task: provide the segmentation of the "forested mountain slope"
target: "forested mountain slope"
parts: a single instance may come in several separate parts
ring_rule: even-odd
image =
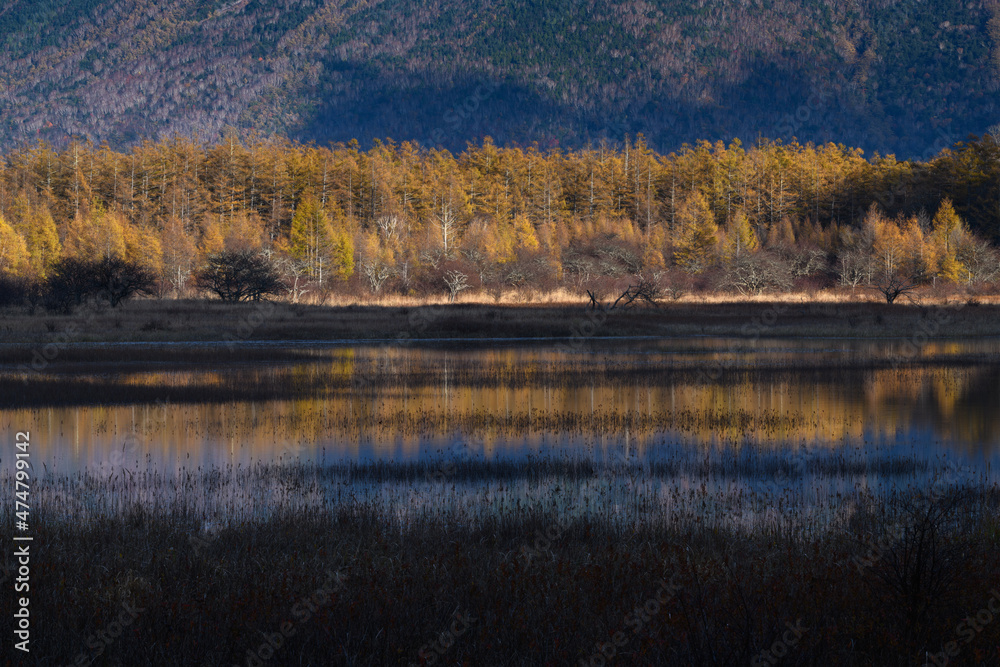
[[[75,135],[119,147],[176,133],[214,139],[226,125],[320,142],[391,137],[461,150],[469,140],[489,135],[502,144],[582,145],[603,136],[615,140],[642,132],[653,148],[666,152],[694,140],[774,138],[840,142],[866,150],[919,158],[1000,122],[994,99],[1000,77],[1000,3],[933,0],[860,0],[853,2],[768,0],[734,3],[729,0],[433,0],[236,0],[3,0],[0,11],[0,148],[41,138],[60,145]]]

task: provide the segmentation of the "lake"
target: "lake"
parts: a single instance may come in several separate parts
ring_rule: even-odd
[[[31,430],[34,466],[43,468],[41,501],[75,514],[114,513],[130,502],[176,507],[179,485],[199,492],[182,494],[200,513],[226,520],[286,511],[308,511],[349,501],[365,503],[400,521],[431,511],[473,522],[526,503],[622,521],[708,521],[753,530],[777,525],[812,530],[844,524],[865,495],[881,496],[906,487],[994,482],[1000,446],[1000,341],[935,341],[916,349],[899,340],[761,340],[692,338],[591,340],[575,344],[532,341],[437,341],[400,345],[261,344],[241,346],[174,344],[155,346],[150,361],[121,347],[94,346],[94,357],[121,354],[122,362],[85,362],[86,350],[29,378],[25,391],[5,394],[0,426],[9,442],[16,431]],[[5,387],[26,386],[15,368],[6,368]]]
[[[57,471],[71,472],[117,459],[135,459],[164,470],[179,466],[299,460],[321,462],[381,460],[414,461],[460,447],[464,455],[493,459],[545,454],[566,457],[606,457],[612,452],[654,459],[662,449],[728,447],[911,447],[929,457],[942,455],[980,464],[993,462],[1000,448],[1000,341],[932,342],[915,357],[904,358],[901,341],[811,340],[639,339],[589,342],[578,346],[515,342],[332,346],[272,345],[275,361],[246,360],[220,346],[217,361],[158,363],[143,362],[54,365],[44,374],[30,376],[32,384],[44,380],[45,393],[19,406],[17,386],[0,404],[0,426],[9,440],[16,430],[32,430],[36,457]],[[295,361],[280,360],[293,351]]]

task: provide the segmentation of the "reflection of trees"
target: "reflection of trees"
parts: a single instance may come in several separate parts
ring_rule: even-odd
[[[1000,368],[991,366],[975,368],[933,368],[874,371],[869,373],[865,385],[865,408],[870,419],[884,431],[919,428],[931,429],[937,439],[962,443],[978,448],[985,446],[991,448],[1000,441],[1000,412],[996,405],[1000,383]]]
[[[951,439],[970,445],[977,450],[994,450],[1000,441],[1000,410],[998,406],[1000,382],[1000,369],[993,367],[988,368],[972,369],[967,370],[968,377],[959,395],[952,405],[949,427],[952,432]]]
[[[113,379],[134,396],[162,395],[165,388],[190,391],[191,401],[152,408],[131,404],[1,411],[0,418],[10,421],[12,415],[54,442],[78,442],[84,450],[105,448],[123,433],[142,433],[147,446],[167,452],[188,451],[193,456],[225,450],[267,459],[281,443],[301,442],[306,452],[324,447],[330,453],[348,455],[369,444],[381,452],[415,451],[423,440],[460,437],[501,447],[557,439],[570,447],[594,442],[617,443],[627,437],[641,450],[675,437],[699,443],[752,441],[762,443],[861,441],[867,433],[931,432],[934,439],[990,447],[1000,441],[1000,415],[995,407],[1000,366],[933,367],[871,370],[753,369],[727,371],[724,381],[700,383],[694,373],[675,372],[666,365],[628,358],[557,357],[550,351],[514,349],[451,351],[390,346],[382,348],[344,348],[316,353],[316,362],[218,369],[119,374]]]

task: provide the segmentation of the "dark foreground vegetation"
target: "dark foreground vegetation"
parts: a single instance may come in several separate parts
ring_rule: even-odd
[[[859,496],[841,524],[809,535],[775,526],[746,532],[717,521],[663,523],[615,520],[607,510],[580,518],[562,503],[558,486],[538,503],[470,518],[440,506],[393,517],[371,502],[349,499],[332,488],[325,492],[338,500],[260,516],[238,511],[215,525],[195,498],[225,484],[225,474],[207,472],[160,482],[173,489],[166,499],[137,502],[135,478],[89,476],[74,483],[101,494],[106,513],[90,514],[67,494],[54,495],[35,518],[35,556],[32,582],[33,664],[59,665],[94,658],[107,665],[397,665],[420,664],[503,665],[767,665],[860,665],[994,665],[1000,660],[1000,493],[995,487],[951,485],[926,493],[913,489],[890,493],[880,500]],[[375,467],[352,481],[454,482],[468,477],[448,467],[391,474]],[[260,477],[303,499],[324,479],[299,473]],[[11,586],[2,587],[3,608],[13,608]],[[554,474],[541,467],[535,476]]]

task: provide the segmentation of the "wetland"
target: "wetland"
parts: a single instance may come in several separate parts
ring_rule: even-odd
[[[641,337],[608,339],[596,336],[548,340],[233,341],[144,344],[69,343],[40,371],[24,363],[32,348],[13,343],[0,350],[0,429],[10,443],[18,430],[32,432],[36,539],[41,548],[34,601],[46,664],[69,664],[81,655],[111,664],[747,664],[768,659],[790,626],[801,629],[781,664],[921,664],[945,652],[957,624],[989,603],[987,591],[1000,585],[997,460],[1000,455],[1000,342],[993,338]],[[951,664],[994,664],[999,626],[985,624]],[[87,639],[120,615],[124,604],[142,608],[129,631],[96,653]]]

